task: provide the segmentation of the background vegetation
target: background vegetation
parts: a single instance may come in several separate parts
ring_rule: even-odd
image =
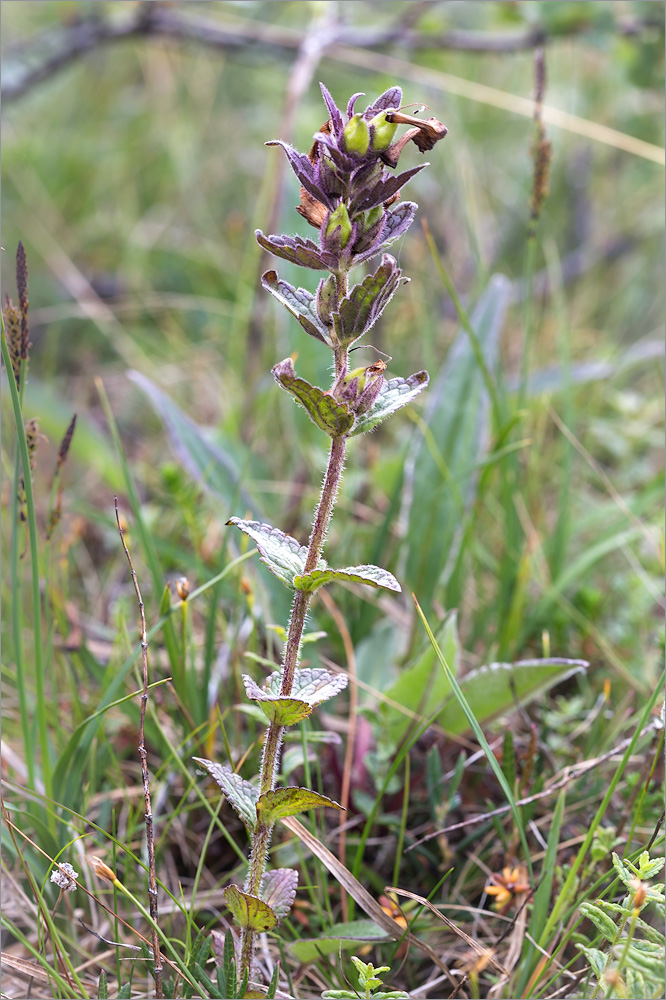
[[[450,129],[408,191],[421,210],[395,255],[412,280],[373,335],[373,345],[392,354],[389,372],[405,375],[426,366],[432,379],[426,399],[354,444],[328,546],[340,565],[378,561],[398,575],[405,594],[389,599],[338,588],[316,603],[310,628],[327,634],[308,647],[308,661],[347,669],[359,682],[288,749],[292,777],[336,798],[350,784],[346,864],[377,898],[391,883],[423,896],[511,969],[507,948],[521,927],[514,908],[495,914],[483,894],[489,874],[522,862],[519,830],[530,845],[533,885],[547,885],[530,913],[530,932],[554,957],[538,969],[539,951],[526,952],[510,983],[426,909],[414,929],[449,968],[470,972],[457,995],[499,996],[586,995],[588,959],[574,948],[576,933],[597,933],[577,908],[582,900],[622,893],[610,870],[610,849],[633,859],[647,846],[661,852],[657,719],[650,715],[663,657],[663,8],[655,3],[224,2],[168,4],[37,2],[3,4],[3,290],[14,297],[14,249],[22,239],[29,264],[31,357],[22,412],[39,420],[34,484],[44,644],[36,650],[27,523],[14,518],[16,432],[8,392],[3,391],[3,743],[5,912],[8,959],[20,991],[34,974],[33,995],[96,996],[99,967],[148,996],[144,967],[80,927],[79,915],[106,941],[137,941],[81,891],[46,924],[58,891],[46,882],[53,857],[71,860],[92,892],[144,934],[147,927],[133,905],[104,889],[84,866],[83,852],[102,855],[144,903],[142,788],[136,748],[138,708],[136,601],[114,521],[113,496],[118,493],[151,630],[151,681],[173,680],[152,690],[146,731],[157,833],[158,877],[175,899],[162,905],[162,924],[187,962],[197,927],[225,927],[220,893],[244,858],[245,832],[190,759],[194,755],[255,765],[263,726],[241,704],[241,672],[260,676],[277,657],[289,605],[266,571],[224,524],[231,514],[264,518],[305,541],[326,458],[319,433],[275,386],[269,368],[296,350],[301,375],[325,383],[325,354],[269,301],[257,280],[266,268],[252,231],[311,233],[295,212],[297,185],[266,140],[280,137],[305,150],[324,119],[317,79],[341,102],[357,89],[373,96],[395,82]],[[285,829],[277,859],[303,865],[297,909],[262,957],[267,970],[282,953],[281,988],[303,998],[341,984],[351,967],[332,926],[363,915]],[[484,664],[547,656],[589,661],[590,667],[548,690],[532,671],[519,685],[466,690],[517,800],[557,785],[573,764],[590,763],[555,806],[557,792],[519,813],[483,818],[506,800],[440,670],[410,596],[413,589],[460,680]],[[554,148],[550,188],[535,241],[529,241],[535,40],[546,41],[545,125]],[[376,964],[393,964],[393,984],[418,996],[448,996],[454,988],[426,955],[387,943],[371,947]],[[142,13],[165,21],[95,46],[39,81],[40,68],[96,23],[121,26]],[[514,418],[502,437],[459,312],[468,309],[492,373],[496,404]],[[74,411],[78,423],[62,478],[62,520],[46,540],[57,448]],[[184,608],[165,584],[184,575],[194,592]],[[320,818],[310,828],[340,854],[339,833]],[[331,959],[292,943],[329,934]],[[477,817],[482,821],[406,848],[430,833]],[[173,17],[189,37],[166,37]],[[419,719],[433,723],[409,749]],[[305,279],[284,265],[280,275],[298,285]]]

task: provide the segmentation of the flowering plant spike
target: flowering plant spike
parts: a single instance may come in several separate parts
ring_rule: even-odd
[[[272,526],[235,517],[228,521],[255,540],[263,562],[295,594],[281,668],[270,676],[262,688],[249,677],[244,678],[246,693],[266,715],[268,721],[259,780],[251,784],[217,762],[196,758],[216,781],[245,824],[252,842],[248,875],[242,890],[232,884],[226,891],[226,901],[241,932],[240,971],[251,975],[255,933],[273,928],[288,911],[296,889],[297,874],[286,868],[265,872],[273,826],[277,819],[318,806],[342,808],[330,799],[302,788],[275,788],[284,730],[344,688],[347,678],[331,671],[298,669],[306,613],[315,590],[339,579],[399,591],[399,583],[388,571],[369,565],[333,569],[323,557],[323,546],[341,477],[348,440],[373,428],[393,412],[411,401],[428,383],[427,372],[386,380],[383,360],[349,370],[349,348],[373,327],[399,287],[408,280],[387,250],[411,226],[417,205],[400,199],[402,187],[428,164],[420,164],[396,173],[399,158],[411,141],[421,153],[431,149],[448,131],[440,121],[404,114],[400,109],[402,90],[393,86],[362,111],[355,111],[360,94],[352,96],[343,114],[324,85],[320,85],[328,113],[307,155],[276,139],[266,144],[281,146],[300,185],[299,213],[317,232],[317,240],[255,232],[260,245],[275,256],[323,274],[315,293],[289,285],[272,269],[263,274],[262,285],[289,310],[306,332],[333,352],[334,375],[331,387],[319,388],[297,376],[292,357],[275,364],[273,374],[280,387],[292,395],[318,427],[331,438],[329,461],[308,546]],[[378,266],[351,289],[348,283],[350,270],[381,255]],[[400,125],[410,128],[396,139]]]

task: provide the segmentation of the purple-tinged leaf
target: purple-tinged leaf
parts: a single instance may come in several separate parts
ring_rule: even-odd
[[[424,163],[398,174],[386,176],[378,180],[370,187],[365,189],[357,194],[350,204],[350,213],[355,214],[359,212],[368,210],[384,203],[400,190],[409,180],[430,164]]]
[[[397,592],[401,592],[400,584],[390,572],[374,565],[360,565],[338,569],[315,570],[309,573],[295,577],[294,584],[297,589],[313,592],[331,582],[335,581],[364,584]]]
[[[319,388],[296,376],[292,359],[288,358],[272,368],[276,380],[286,391],[290,392],[305,409],[315,424],[333,438],[344,436],[354,425],[354,415],[346,404],[338,402],[330,392],[325,392]]]
[[[377,221],[363,231],[354,241],[352,245],[352,251],[355,259],[358,259],[359,255],[370,252],[371,257],[375,255],[381,247],[381,239],[385,226],[388,213],[384,211]]]
[[[365,262],[383,251],[403,235],[412,224],[416,210],[418,206],[412,202],[402,202],[395,210],[386,212],[384,216],[382,231],[374,246],[354,256],[354,264]]]
[[[299,668],[295,670],[292,688],[290,697],[301,699],[314,707],[332,698],[347,686],[347,676],[343,674],[337,674],[323,668]],[[275,671],[267,679],[265,683],[265,691],[279,696],[282,682],[282,671]]]
[[[294,264],[313,270],[335,270],[337,263],[337,258],[330,254],[323,252],[318,245],[311,240],[296,236],[278,235],[265,235],[259,230],[255,230],[255,236],[258,243],[267,251]]]
[[[277,821],[310,809],[324,806],[342,810],[342,806],[325,796],[305,788],[293,787],[285,787],[272,790],[264,793],[259,797],[256,808],[258,822],[265,826],[271,825]]]
[[[233,516],[226,524],[236,526],[255,541],[262,561],[274,575],[292,589],[294,577],[303,573],[307,555],[307,548],[301,545],[296,539],[265,523],[244,520]],[[320,568],[326,568],[325,560],[320,560]]]
[[[261,932],[272,929],[278,922],[277,916],[268,904],[259,898],[241,891],[237,886],[232,884],[224,890],[224,895],[226,904],[233,914],[236,923],[240,928]]]
[[[265,144],[271,146],[280,146],[285,152],[293,171],[304,188],[319,201],[331,210],[335,209],[335,204],[323,187],[320,185],[316,170],[307,155],[299,153],[290,145],[279,140],[271,140]]]
[[[330,157],[335,167],[346,174],[351,172],[356,166],[357,161],[339,149],[334,138],[330,135],[325,133],[317,132],[312,138],[321,145],[325,147],[325,151]],[[327,178],[327,186],[331,191],[340,190],[342,186],[338,178],[337,174]],[[325,173],[320,168],[320,173]]]
[[[256,806],[259,796],[259,790],[239,775],[232,771],[228,765],[223,765],[207,759],[193,757],[194,760],[205,768],[218,784],[228,800],[250,831],[255,830],[257,818]]]
[[[428,384],[429,378],[427,372],[421,371],[404,379],[398,377],[385,382],[372,408],[367,412],[358,416],[353,430],[349,436],[352,437],[373,429],[378,424],[392,413],[411,402]]]
[[[402,90],[398,87],[392,87],[385,91],[373,104],[368,107],[364,113],[364,117],[369,120],[381,111],[389,109],[399,109],[402,101]]]
[[[341,301],[337,313],[333,316],[335,331],[341,344],[346,347],[370,330],[393,295],[401,280],[401,270],[392,256],[387,254],[382,259],[381,265],[375,273],[367,276],[362,282],[354,287],[349,295]]]
[[[364,96],[364,92],[357,92],[350,98],[348,103],[347,110],[347,116],[350,120],[353,115],[354,111],[355,103],[359,97]]]
[[[298,871],[288,868],[278,868],[270,871],[266,874],[261,891],[261,897],[276,915],[279,921],[289,913],[295,897],[298,880]]]
[[[291,697],[284,697],[270,693],[260,687],[247,675],[243,675],[243,681],[248,698],[258,702],[261,709],[269,720],[283,726],[291,726],[308,717],[312,711],[312,706],[306,701]]]
[[[305,331],[311,336],[329,345],[331,344],[327,328],[322,323],[317,312],[315,297],[308,291],[300,287],[296,289],[288,283],[280,279],[274,270],[269,270],[262,275],[262,285],[295,316]]]
[[[328,110],[330,119],[335,135],[339,136],[343,129],[343,121],[341,113],[334,101],[330,93],[323,83],[319,82],[323,98]]]

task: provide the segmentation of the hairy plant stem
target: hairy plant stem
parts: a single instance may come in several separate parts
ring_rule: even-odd
[[[346,447],[346,437],[332,438],[327,469],[309,541],[304,573],[309,573],[317,567],[322,554],[325,539],[343,470]],[[281,695],[288,698],[291,694],[309,605],[313,594],[297,589],[294,599],[283,657]],[[244,889],[250,895],[258,896],[260,892],[273,828],[273,824],[263,824],[258,821],[253,833],[250,866]],[[260,795],[274,789],[285,727],[273,721],[269,725],[265,738],[260,777]],[[240,975],[251,975],[255,932],[250,928],[243,928],[241,935]],[[339,347],[335,351],[335,378],[348,368],[348,349]],[[347,291],[347,273],[336,274],[338,295],[341,299]]]

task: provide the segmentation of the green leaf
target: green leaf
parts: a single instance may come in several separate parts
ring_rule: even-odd
[[[342,806],[327,797],[308,789],[296,787],[286,787],[266,792],[259,796],[256,807],[257,820],[264,825],[271,825],[277,821],[310,809],[323,806],[334,808],[344,811]]]
[[[608,914],[607,914],[593,903],[587,902],[582,902],[579,907],[581,914],[592,922],[597,929],[608,941],[613,942],[618,936],[618,928]]]
[[[295,316],[305,331],[311,336],[331,346],[331,342],[328,329],[321,321],[317,313],[315,297],[309,292],[301,287],[297,289],[279,278],[275,270],[269,270],[262,275],[262,285]]]
[[[278,985],[279,973],[280,969],[279,962],[276,962],[274,966],[273,973],[266,994],[266,1000],[275,1000]]]
[[[343,674],[337,674],[323,668],[300,668],[295,670],[291,693],[291,697],[307,702],[310,706],[315,707],[332,698],[346,687],[348,682],[347,676]],[[279,696],[282,682],[282,671],[275,671],[267,678],[264,689],[268,694]]]
[[[241,891],[237,886],[232,884],[224,890],[225,902],[231,911],[238,926],[260,932],[269,930],[276,926],[278,920],[276,915],[268,904],[259,898]]]
[[[511,729],[507,728],[504,735],[501,762],[502,771],[507,781],[511,786],[515,786],[516,776],[516,766],[513,736]]]
[[[451,685],[457,706],[455,716],[464,715],[483,751],[505,796],[511,812],[525,856],[528,873],[531,879],[532,871],[529,848],[521,815],[516,805],[513,793],[504,776],[476,715],[438,645],[423,611],[414,597],[417,613],[436,652],[439,661]]]
[[[380,709],[383,727],[390,737],[391,742],[397,746],[415,721],[408,713],[416,713],[422,717],[431,717],[439,707],[444,707],[446,698],[450,695],[451,687],[446,674],[442,670],[433,647],[429,642],[427,648],[412,666],[401,670],[397,680],[383,692],[392,702],[403,707],[407,712],[402,712],[385,702]],[[457,630],[457,615],[454,611],[440,627],[435,639],[454,674],[459,671],[460,648]]]
[[[629,968],[625,970],[625,981],[627,989],[627,996],[632,998],[632,1000],[646,1000],[650,996],[645,979],[641,972]]]
[[[280,868],[269,871],[265,876],[261,892],[261,897],[270,907],[280,922],[289,912],[295,897],[298,880],[298,871],[288,868]]]
[[[106,974],[104,970],[102,969],[99,976],[98,985],[98,1000],[108,1000],[108,986]]]
[[[331,582],[336,581],[367,584],[376,588],[381,588],[397,592],[401,592],[400,584],[390,572],[374,565],[361,565],[339,569],[314,570],[309,573],[294,577],[294,586],[298,589],[312,592]]]
[[[607,958],[605,954],[598,949],[577,943],[576,947],[585,955],[597,978],[601,978],[606,967]]]
[[[195,975],[197,980],[211,999],[212,1000],[221,1000],[221,994],[219,990],[215,985],[199,962],[195,963]]]
[[[237,993],[237,966],[233,934],[230,928],[225,932],[223,950],[223,960],[222,964],[226,987],[231,991],[229,995],[235,997]]]
[[[443,580],[452,569],[462,536],[466,518],[474,507],[478,476],[476,468],[486,455],[489,438],[489,409],[487,388],[467,333],[463,328],[450,349],[445,363],[431,387],[424,416],[427,431],[418,430],[405,467],[402,526],[409,543],[405,568],[405,578],[427,615]],[[488,368],[492,371],[496,362],[500,335],[510,296],[510,282],[502,276],[494,275],[470,318]]]
[[[244,520],[233,516],[226,523],[237,527],[255,541],[262,561],[274,575],[290,588],[294,589],[294,578],[303,573],[308,549],[301,545],[296,539],[265,523]],[[326,569],[327,565],[322,558],[319,562],[319,568]]]
[[[341,301],[338,310],[333,315],[334,329],[342,346],[347,347],[369,331],[379,317],[400,283],[402,273],[395,260],[391,255],[385,254],[377,271],[369,275],[351,290],[348,296]],[[403,284],[409,279],[402,279]]]
[[[288,949],[291,955],[302,964],[318,961],[321,955],[337,954],[339,949],[350,950],[357,948],[360,942],[375,942],[388,941],[389,937],[384,930],[371,920],[361,920],[338,924],[323,932],[321,937],[314,939],[303,939],[295,941],[289,944]]]
[[[552,907],[552,897],[560,838],[560,832],[565,812],[566,788],[562,788],[557,799],[552,815],[546,851],[538,886],[535,893],[531,918],[519,968],[520,975],[516,988],[516,994],[522,996],[533,969],[537,963],[541,961],[542,949],[546,947],[541,935]]]
[[[202,487],[228,504],[235,503],[240,499],[244,507],[256,515],[260,513],[259,506],[241,485],[240,474],[229,454],[208,438],[204,430],[181,411],[174,401],[146,376],[136,371],[130,371],[127,376],[145,392],[165,426],[173,449],[180,463]]]
[[[348,437],[353,437],[371,430],[392,413],[408,404],[428,385],[429,377],[427,371],[420,371],[405,379],[398,377],[385,381],[376,400],[368,412],[358,415],[354,427]]]
[[[653,878],[665,867],[666,859],[662,858],[651,859],[648,852],[644,851],[640,856],[638,862],[638,874],[640,879],[648,880]]]
[[[313,708],[304,700],[273,695],[260,688],[248,675],[243,675],[243,681],[248,698],[258,702],[261,709],[270,721],[274,721],[283,726],[291,726],[309,716]]]
[[[346,435],[354,425],[355,417],[347,404],[336,400],[332,394],[321,389],[296,376],[292,358],[287,358],[272,369],[275,379],[287,392],[291,393],[306,410],[315,424],[331,437],[338,438]]]
[[[664,960],[664,949],[660,946],[651,942],[639,940],[634,940],[629,947],[626,952],[622,951],[625,963],[630,967],[650,977],[659,978],[663,988]]]
[[[119,990],[117,994],[117,1000],[128,1000],[131,996],[131,982],[127,982],[122,985]]]
[[[193,759],[205,768],[218,784],[228,800],[250,831],[255,829],[257,819],[256,806],[259,796],[259,791],[253,785],[231,770],[228,765],[222,765],[206,759],[195,757]]]
[[[517,702],[526,705],[551,687],[586,669],[589,665],[586,661],[560,658],[520,661],[513,663],[494,663],[470,672],[460,682],[460,687],[471,710],[479,723],[485,723],[514,707]],[[457,701],[453,700],[444,709],[436,721],[451,735],[461,735],[470,728],[469,721],[460,711]]]

